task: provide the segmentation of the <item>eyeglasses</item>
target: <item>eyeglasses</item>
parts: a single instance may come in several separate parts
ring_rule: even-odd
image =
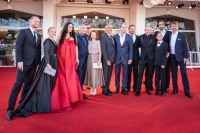
[[[91,29],[91,27],[87,27],[87,29]]]

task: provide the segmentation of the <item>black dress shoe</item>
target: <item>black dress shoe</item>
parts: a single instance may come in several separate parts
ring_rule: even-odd
[[[12,120],[13,118],[13,111],[11,110],[9,110],[6,115],[6,119],[8,120]]]
[[[124,95],[128,95],[128,90],[122,90],[122,92]]]
[[[153,87],[152,88],[151,86],[150,91],[153,91]]]
[[[149,95],[151,95],[153,94],[149,91],[147,91],[145,92]]]
[[[176,94],[178,93],[178,90],[173,90],[171,94],[175,95]]]
[[[114,94],[118,94],[119,93],[119,89],[117,87],[114,93]]]
[[[109,89],[107,89],[108,92],[112,94],[115,93],[113,92]]]
[[[164,91],[163,93],[162,91],[161,96],[164,97],[165,95]]]
[[[87,99],[87,98],[86,94],[83,94],[83,99]]]
[[[193,97],[190,93],[185,93],[186,96],[190,98],[194,98]]]
[[[140,92],[135,92],[135,96],[140,96]]]
[[[159,92],[156,92],[155,95],[158,96],[159,96]]]
[[[165,92],[168,92],[169,90],[169,88],[166,88]]]
[[[102,95],[103,94],[107,96],[112,96],[111,92],[110,94],[107,89],[103,89],[102,91]]]

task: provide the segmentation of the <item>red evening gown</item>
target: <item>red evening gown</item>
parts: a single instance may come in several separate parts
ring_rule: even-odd
[[[64,111],[68,111],[72,110],[71,105],[71,103],[78,101],[80,101],[83,99],[83,95],[78,77],[76,70],[75,51],[76,51],[75,47],[74,40],[70,40],[69,38],[66,38],[61,46],[58,47],[57,56],[58,54],[58,66],[57,75],[54,88],[53,89],[51,93],[51,111],[61,112]]]

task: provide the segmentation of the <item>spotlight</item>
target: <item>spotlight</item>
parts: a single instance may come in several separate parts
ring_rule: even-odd
[[[8,3],[11,3],[11,0],[4,0]]]
[[[185,5],[182,3],[180,4],[176,6],[175,5],[175,9],[179,9],[183,7]]]
[[[123,0],[122,3],[125,4],[129,4],[129,0]]]
[[[87,3],[93,3],[93,1],[91,0],[87,0]]]
[[[189,9],[190,10],[195,8],[196,6],[195,2],[191,2],[191,6],[188,7]]]
[[[75,0],[68,0],[68,2],[75,2]]]
[[[167,5],[170,6],[172,3],[172,1],[168,1]]]
[[[143,0],[140,2],[140,5],[143,5]]]
[[[111,2],[107,0],[105,0],[105,4],[111,4]]]

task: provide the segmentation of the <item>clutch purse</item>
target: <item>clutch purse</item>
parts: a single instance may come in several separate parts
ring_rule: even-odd
[[[52,70],[49,70],[47,66],[46,66],[44,70],[44,74],[45,73],[51,76],[55,76],[56,72],[56,70],[52,68]]]
[[[101,62],[99,66],[98,67],[97,63],[93,63],[93,69],[102,69],[102,64]]]

